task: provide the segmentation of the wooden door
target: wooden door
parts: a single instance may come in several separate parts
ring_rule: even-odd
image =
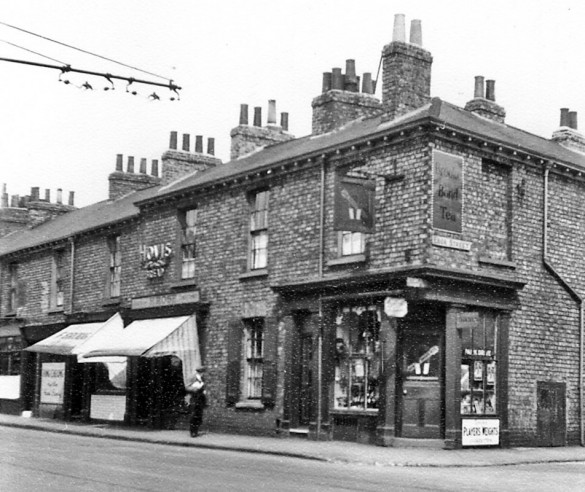
[[[537,434],[539,446],[566,446],[566,415],[565,417],[566,404],[565,395],[566,387],[565,383],[539,381],[537,384]]]
[[[312,338],[312,334],[301,334],[300,343],[299,378],[299,397],[298,420],[298,424],[303,427],[308,426],[312,413],[312,385],[313,381],[312,372],[313,347]]]

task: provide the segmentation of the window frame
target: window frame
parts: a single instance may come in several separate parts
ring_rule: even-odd
[[[180,227],[179,240],[179,248],[180,252],[179,259],[178,276],[181,281],[193,280],[196,275],[197,243],[197,229],[199,222],[199,211],[197,206],[180,209],[178,218]],[[189,223],[188,216],[193,211],[195,216],[192,224]],[[192,240],[188,243],[187,239],[187,231],[191,231]],[[186,252],[190,249],[192,257],[186,259]],[[185,266],[188,265],[188,275],[185,275]]]
[[[263,396],[263,385],[265,350],[265,319],[261,317],[243,319],[242,351],[243,351],[242,361],[241,396],[241,401],[261,401]]]
[[[23,348],[23,342],[22,337],[13,335],[7,336],[0,337],[0,376],[17,376],[21,375],[21,366],[22,362],[21,353]],[[12,339],[12,343],[15,347],[11,347],[10,339]],[[3,369],[6,365],[6,370]]]
[[[8,284],[7,306],[7,313],[15,313],[17,309],[18,305],[18,263],[14,262],[8,264],[8,279],[7,286]]]
[[[62,310],[64,305],[65,269],[65,249],[57,249],[53,252],[52,263],[51,285],[50,298],[50,309],[57,310]]]
[[[249,204],[249,229],[248,252],[247,266],[249,271],[253,271],[266,270],[268,266],[268,249],[269,235],[268,231],[269,211],[270,191],[267,189],[258,189],[250,193],[248,198]]]
[[[365,254],[366,248],[366,234],[362,232],[352,231],[339,231],[338,236],[338,245],[339,257],[345,257],[352,256],[361,255]],[[349,242],[351,250],[347,253],[344,249],[346,243],[345,238],[349,236],[350,238]],[[355,238],[358,238],[357,241],[359,243],[357,251],[353,249],[356,241]]]
[[[121,234],[115,234],[107,237],[108,255],[107,284],[107,297],[113,299],[119,298],[121,294],[121,278],[122,262],[121,239]]]

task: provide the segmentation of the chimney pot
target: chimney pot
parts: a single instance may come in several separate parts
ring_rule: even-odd
[[[39,201],[40,191],[39,187],[32,187],[31,190],[31,201]]]
[[[198,153],[203,153],[203,136],[201,135],[196,135],[195,146],[195,152]]]
[[[570,128],[576,130],[578,129],[577,115],[577,111],[569,111],[568,115],[569,125]]]
[[[159,173],[158,164],[158,160],[154,159],[153,158],[151,165],[151,175],[155,177],[158,177]]]
[[[282,112],[281,115],[281,121],[280,125],[284,131],[288,131],[289,123],[289,114],[286,112]]]
[[[171,131],[170,134],[170,139],[169,148],[172,150],[177,150],[178,140],[178,132],[176,131]]]
[[[355,67],[355,59],[346,59],[346,70],[344,80],[344,90],[352,92],[358,92],[359,86],[357,79]]]
[[[74,196],[75,192],[74,191],[70,191],[69,194],[69,198],[68,205],[73,206],[74,206]]]
[[[123,172],[123,154],[117,154],[116,159],[116,171],[119,172]]]
[[[19,196],[17,195],[12,195],[11,198],[11,207],[14,208],[18,208],[19,204]]]
[[[268,112],[267,125],[277,126],[276,125],[277,121],[276,120],[276,100],[272,99],[268,101]]]
[[[569,108],[561,108],[560,111],[560,126],[568,127],[569,125]]]
[[[422,33],[421,20],[415,19],[417,20],[411,20],[410,37],[410,43],[417,45],[422,47]]]
[[[190,150],[190,135],[188,134],[183,134],[182,145],[182,150],[186,152],[189,152]]]
[[[62,204],[62,189],[60,188],[57,189],[56,202],[58,204]]]
[[[337,67],[332,69],[332,78],[331,89],[336,90],[343,90],[344,88],[344,77],[342,73],[342,69]]]
[[[140,165],[140,173],[143,174],[147,174],[147,159],[145,158],[141,158]]]
[[[207,142],[207,154],[213,156],[215,153],[215,139],[211,137],[208,137]]]
[[[322,93],[328,92],[332,87],[332,76],[331,72],[324,72],[323,74]]]
[[[134,173],[134,157],[132,156],[128,156],[127,167],[127,172],[130,173]]]
[[[374,93],[373,89],[372,78],[371,73],[367,72],[363,74],[362,83],[362,92],[368,94],[372,94]]]
[[[261,127],[262,126],[261,117],[261,107],[254,107],[254,120],[253,125],[257,127]]]
[[[496,102],[495,101],[495,80],[487,80],[486,83],[486,94],[485,98],[488,100]]]
[[[50,203],[50,189],[45,189],[45,201]]]
[[[405,14],[395,14],[394,20],[393,33],[392,41],[405,42],[406,37],[405,30]]]
[[[474,98],[485,98],[484,76],[475,76]]]
[[[246,104],[241,104],[240,107],[240,115],[239,124],[242,125],[248,125],[248,105]]]

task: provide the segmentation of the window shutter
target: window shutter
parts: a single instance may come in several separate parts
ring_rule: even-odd
[[[278,339],[278,323],[276,318],[265,318],[264,350],[263,369],[262,394],[262,403],[267,407],[274,407],[276,401],[277,383],[277,361]]]
[[[241,369],[242,340],[244,329],[241,319],[234,319],[229,323],[228,344],[228,355],[226,381],[226,404],[232,406],[240,400]]]

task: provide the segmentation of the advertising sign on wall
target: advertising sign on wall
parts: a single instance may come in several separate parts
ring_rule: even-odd
[[[464,418],[462,421],[462,446],[492,446],[499,445],[499,439],[500,423],[499,419],[470,419]]]
[[[55,404],[63,404],[65,372],[66,363],[42,363],[41,380],[41,387],[40,402],[42,403]]]
[[[463,176],[463,158],[459,156],[448,154],[437,150],[433,150],[433,228],[459,233],[462,232]]]

